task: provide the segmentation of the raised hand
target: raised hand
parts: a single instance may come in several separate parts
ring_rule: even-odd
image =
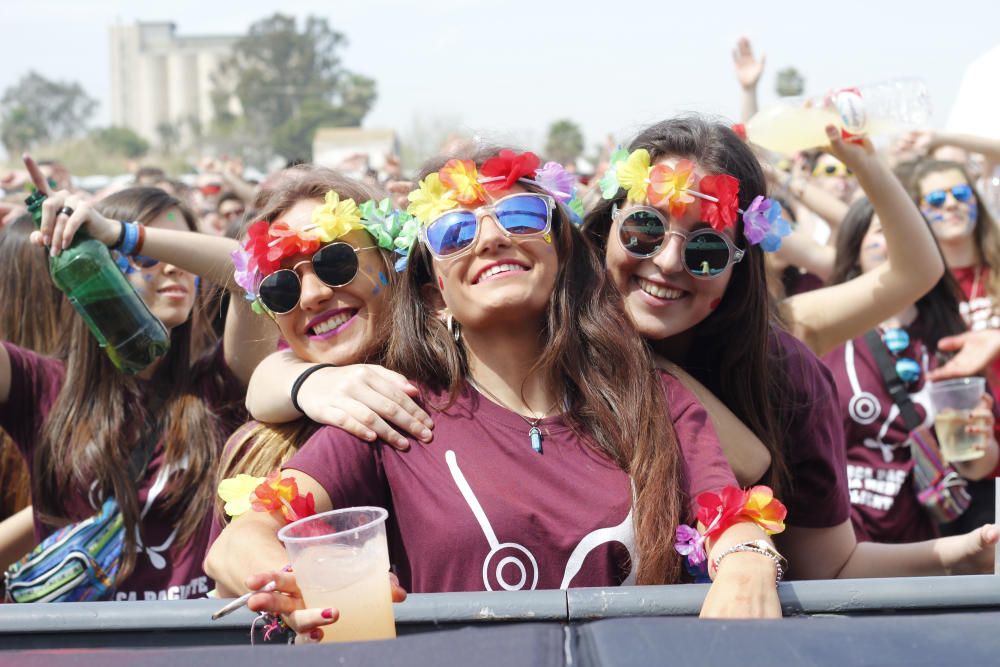
[[[762,54],[760,59],[755,59],[751,43],[747,37],[741,37],[738,41],[732,52],[735,73],[742,87],[746,89],[756,88],[764,68],[766,57]]]

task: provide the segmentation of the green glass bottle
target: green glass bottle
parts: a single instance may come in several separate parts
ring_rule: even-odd
[[[80,229],[75,235],[72,245],[56,257],[50,257],[50,273],[55,285],[64,293],[116,367],[128,374],[135,374],[146,368],[169,350],[170,335],[164,326],[152,313],[121,271],[105,245]],[[35,192],[25,200],[36,225],[40,227],[44,194]]]

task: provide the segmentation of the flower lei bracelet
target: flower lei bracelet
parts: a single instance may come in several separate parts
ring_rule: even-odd
[[[674,167],[663,164],[651,165],[650,153],[645,149],[638,149],[630,153],[620,148],[610,158],[611,165],[599,182],[603,198],[608,200],[616,198],[620,189],[625,189],[627,201],[638,203],[646,201],[652,206],[669,212],[672,217],[680,217],[696,199],[701,199],[701,218],[719,232],[735,226],[738,214],[742,214],[744,235],[750,245],[760,245],[764,251],[773,252],[779,249],[783,238],[792,232],[788,221],[781,217],[781,207],[779,203],[763,196],[756,196],[746,210],[738,208],[739,180],[728,174],[706,175],[697,182],[698,190],[694,189],[695,184],[694,162],[681,158]]]
[[[255,477],[251,475],[241,474],[223,480],[219,483],[217,491],[220,498],[225,501],[224,512],[231,517],[236,517],[250,510],[268,512],[279,512],[286,522],[290,523],[315,514],[315,502],[312,492],[303,495],[299,493],[296,481],[291,477],[281,477],[281,470],[274,470],[265,477]]]
[[[706,527],[703,535],[696,529],[683,524],[679,525],[676,530],[675,550],[686,558],[687,571],[700,581],[707,577],[707,555],[704,544],[709,539],[715,538],[737,523],[750,522],[760,526],[768,536],[783,532],[787,509],[778,499],[774,498],[772,490],[766,486],[756,486],[746,490],[736,487],[726,487],[718,493],[708,492],[700,494],[695,501],[698,506],[697,520]],[[716,570],[720,560],[731,551],[727,551],[712,561]],[[779,574],[783,573],[783,566],[777,562]],[[750,542],[737,546],[744,547]]]
[[[282,260],[302,254],[308,255],[317,251],[321,245],[329,243],[353,231],[364,230],[374,239],[378,247],[398,255],[394,268],[398,272],[405,269],[409,251],[418,236],[418,222],[409,214],[392,206],[388,198],[377,202],[372,200],[357,205],[353,199],[341,199],[335,191],[328,191],[323,204],[316,207],[312,214],[311,223],[299,229],[282,222],[270,224],[264,220],[255,221],[247,230],[247,238],[242,247],[232,253],[235,281],[244,290],[248,301],[252,301],[255,312],[262,313],[262,307],[257,300],[257,289],[262,279],[280,268]]]
[[[539,157],[531,151],[520,153],[504,148],[498,155],[486,160],[478,170],[473,160],[450,159],[438,172],[431,173],[420,182],[419,187],[408,195],[410,203],[406,211],[414,216],[424,225],[428,225],[444,213],[458,207],[475,208],[486,203],[488,194],[508,190],[517,182],[527,183],[539,186],[568,207],[575,224],[581,224],[584,211],[582,202],[577,196],[576,179],[561,164],[551,161],[542,165]]]

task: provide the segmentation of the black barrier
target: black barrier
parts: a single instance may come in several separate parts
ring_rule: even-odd
[[[255,617],[246,608],[217,621],[210,621],[211,613],[223,605],[224,601],[202,599],[182,601],[0,605],[0,650],[35,648],[160,647],[249,644],[249,629]],[[697,615],[709,586],[705,585],[682,585],[511,592],[430,594],[414,595],[394,608],[399,635],[478,625],[569,623],[616,618]],[[1000,576],[969,576],[786,582],[778,587],[784,615],[864,615],[892,613],[926,613],[947,614],[975,610],[1000,610]]]

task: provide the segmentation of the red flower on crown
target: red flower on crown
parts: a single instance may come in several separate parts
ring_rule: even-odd
[[[485,161],[479,171],[482,176],[488,178],[503,177],[503,179],[484,183],[483,187],[490,192],[509,190],[519,178],[533,178],[541,163],[540,158],[530,151],[519,154],[509,149],[502,149],[498,155]]]
[[[267,275],[277,270],[280,266],[280,262],[268,259],[269,249],[268,245],[270,241],[268,221],[260,220],[252,224],[247,231],[247,238],[244,248],[251,258],[247,269],[252,271],[256,269],[263,275]]]
[[[715,197],[720,201],[701,200],[701,207],[702,219],[710,224],[712,228],[720,232],[734,225],[737,219],[738,205],[739,182],[735,177],[725,174],[709,175],[702,178],[699,184],[699,191],[703,194]]]
[[[320,243],[316,237],[303,237],[302,231],[291,227],[286,222],[278,222],[270,225],[269,232],[272,239],[269,243],[267,258],[274,262],[280,262],[282,258],[293,257],[301,254],[310,255],[319,249]]]

